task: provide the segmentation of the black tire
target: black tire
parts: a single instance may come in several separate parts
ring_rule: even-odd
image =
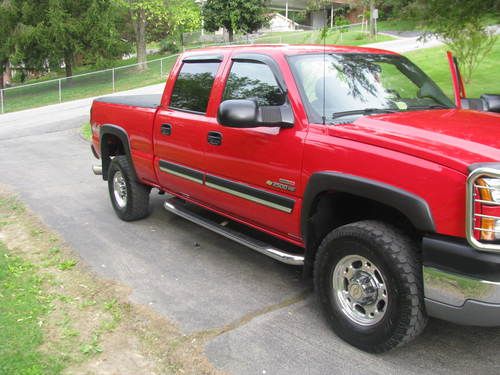
[[[132,221],[141,219],[149,215],[149,199],[151,187],[139,183],[134,179],[133,167],[126,156],[121,155],[113,158],[108,169],[108,188],[112,205],[118,217],[125,221]],[[116,173],[120,173],[123,178],[126,193],[125,204],[119,202],[115,195],[114,180]]]
[[[375,353],[382,353],[409,342],[420,334],[426,326],[427,318],[424,307],[422,274],[421,265],[415,243],[402,232],[390,225],[375,221],[362,221],[337,228],[326,236],[318,249],[314,270],[314,278],[315,288],[324,312],[335,333],[348,343],[364,351]],[[349,317],[349,308],[342,310],[342,299],[352,301],[349,282],[344,279],[345,297],[333,285],[333,278],[340,274],[334,268],[346,260],[349,261],[351,256],[359,256],[374,263],[367,266],[378,269],[374,274],[383,276],[383,293],[387,301],[381,303],[383,313],[379,315],[381,320],[368,325],[363,325]],[[367,314],[365,310],[361,309],[367,318],[371,318],[371,314]],[[348,272],[363,272],[354,268]],[[348,270],[338,267],[346,274]],[[379,290],[376,295],[381,295]]]

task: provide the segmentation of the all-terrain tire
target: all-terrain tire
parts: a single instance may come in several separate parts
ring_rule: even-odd
[[[132,221],[141,219],[149,215],[149,200],[151,188],[136,181],[134,177],[133,168],[128,158],[122,154],[113,158],[108,169],[108,187],[111,201],[114,209],[118,217],[125,221]]]
[[[344,340],[354,346],[367,352],[382,353],[409,342],[420,334],[426,326],[427,320],[424,305],[422,273],[421,264],[415,242],[393,226],[377,221],[361,221],[337,228],[326,236],[318,249],[314,270],[314,280],[315,288],[324,312],[334,332]],[[331,281],[340,274],[336,269],[337,264],[341,264],[346,259],[356,259],[357,256],[369,260],[368,267],[376,267],[384,279],[382,289],[387,302],[380,305],[384,308],[383,315],[377,315],[380,320],[370,324],[362,324],[356,321],[356,308],[349,309],[349,303],[352,301],[350,291],[338,293],[341,287],[335,289],[334,285],[344,285]],[[346,279],[347,288],[349,288],[349,283]]]

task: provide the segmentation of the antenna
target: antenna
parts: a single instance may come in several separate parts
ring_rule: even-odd
[[[323,99],[322,108],[323,112],[322,115],[322,119],[323,125],[326,125],[326,44],[327,30],[326,9],[326,4],[324,4],[324,8],[325,22],[322,32],[323,46]]]

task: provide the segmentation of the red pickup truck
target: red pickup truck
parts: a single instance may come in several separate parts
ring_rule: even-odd
[[[335,333],[351,344],[369,352],[383,352],[410,341],[424,329],[428,315],[465,325],[500,326],[500,115],[497,95],[467,100],[457,67],[450,58],[456,97],[453,103],[427,75],[405,57],[387,51],[357,47],[261,45],[210,48],[182,53],[169,76],[163,95],[96,98],[91,109],[92,151],[102,164],[93,167],[108,183],[111,202],[119,218],[128,221],[144,218],[149,213],[149,196],[152,188],[174,196],[165,202],[165,209],[284,263],[304,266],[304,275],[313,275],[318,299]]]

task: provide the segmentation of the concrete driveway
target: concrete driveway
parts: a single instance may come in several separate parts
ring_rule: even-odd
[[[86,100],[0,116],[0,183],[11,187],[51,227],[58,231],[76,251],[84,262],[100,276],[116,280],[130,286],[134,302],[149,305],[173,321],[187,334],[219,329],[225,332],[208,340],[205,353],[217,367],[235,374],[388,374],[439,374],[458,373],[491,374],[500,373],[500,329],[465,328],[432,319],[424,334],[412,344],[384,355],[370,355],[359,351],[342,342],[330,330],[320,313],[309,282],[301,281],[300,269],[281,264],[168,213],[162,207],[163,197],[154,194],[151,204],[154,212],[148,219],[133,223],[122,222],[117,219],[108,200],[106,183],[89,172],[92,161],[88,143],[79,137],[78,128],[87,120],[90,101]],[[133,91],[147,93],[161,92],[162,85]]]

